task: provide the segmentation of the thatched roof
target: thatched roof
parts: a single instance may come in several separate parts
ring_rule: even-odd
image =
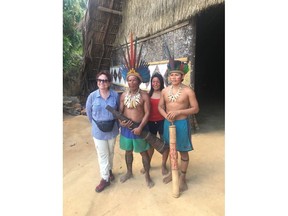
[[[147,37],[156,33],[172,27],[189,19],[204,9],[217,4],[223,3],[225,0],[138,0],[89,0],[88,4],[88,8],[86,12],[82,27],[83,31],[84,51],[84,62],[80,80],[82,96],[86,97],[92,91],[96,89],[95,74],[101,70],[110,68],[112,49],[120,44],[124,44],[125,38],[127,38],[132,31],[139,39]]]
[[[201,11],[211,6],[219,4],[224,2],[224,0],[144,0],[127,0],[123,6],[123,19],[116,40],[116,44],[124,44],[124,37],[128,37],[131,31],[139,38],[147,37],[165,29],[169,28],[184,21],[189,19]]]
[[[110,59],[114,42],[122,19],[122,0],[88,0],[88,8],[85,14],[84,19],[82,23],[83,37],[83,41],[84,57],[83,67],[81,73],[80,82],[82,94],[83,97],[87,97],[87,94],[97,88],[96,87],[95,76],[98,71],[105,69],[109,69],[110,65]]]
[[[83,25],[84,52],[85,59],[86,57],[93,61],[97,61],[99,64],[95,64],[97,70],[102,67],[101,66],[109,68],[110,60],[110,50],[112,49],[122,18],[121,14],[122,6],[121,1],[107,0],[89,0],[88,4],[88,8],[85,14]],[[102,61],[98,61],[99,59]]]

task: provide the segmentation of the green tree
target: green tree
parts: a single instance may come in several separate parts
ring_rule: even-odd
[[[77,83],[82,62],[83,49],[82,44],[82,37],[81,30],[79,26],[80,22],[84,15],[86,8],[86,0],[64,0],[63,9],[63,81],[64,89],[69,87],[73,84]]]

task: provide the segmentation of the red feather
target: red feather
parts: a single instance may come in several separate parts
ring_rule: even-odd
[[[131,58],[130,67],[133,67],[134,65],[134,52],[133,47],[134,49],[133,44],[133,35],[131,31],[130,40],[130,54]]]

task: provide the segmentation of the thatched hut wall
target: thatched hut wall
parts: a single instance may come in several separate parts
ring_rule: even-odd
[[[138,38],[138,42],[144,43],[142,54],[147,62],[156,62],[168,59],[163,50],[163,45],[165,41],[173,53],[175,58],[187,58],[191,65],[191,85],[193,88],[194,82],[193,78],[194,76],[195,48],[196,38],[196,15],[210,7],[225,3],[224,0],[128,0],[89,0],[88,7],[85,18],[83,27],[84,49],[84,60],[83,69],[81,73],[81,97],[86,98],[90,92],[97,88],[95,80],[95,76],[100,70],[107,69],[122,63],[119,47],[125,45],[125,38],[129,40],[129,36],[131,32]]]
[[[126,36],[127,38],[131,31],[140,38],[143,38],[152,35],[183,22],[183,21],[188,20],[202,10],[208,7],[219,4],[225,2],[222,0],[144,0],[125,0],[124,3],[122,13],[123,13],[122,22],[119,29],[116,39],[115,44],[123,44]]]
[[[186,25],[174,30],[169,31],[160,35],[155,37],[148,38],[139,43],[143,43],[142,53],[142,57],[148,62],[153,64],[153,63],[157,64],[158,61],[159,65],[168,60],[167,52],[165,52],[164,45],[166,43],[175,59],[186,59],[190,66],[190,70],[189,77],[187,77],[187,82],[189,79],[189,85],[194,88],[194,61],[196,34],[195,35],[196,28],[195,23],[192,19],[191,21],[186,23]],[[116,49],[113,53],[111,57],[114,64],[114,66],[120,65],[124,63],[120,49]],[[153,73],[153,71],[150,72]]]
[[[144,1],[140,0],[127,0],[123,2],[122,13],[122,19],[114,45],[119,47],[125,44],[125,38],[129,40],[129,36],[131,32],[137,37],[139,42],[144,44],[142,54],[147,62],[157,62],[169,59],[163,48],[164,43],[167,43],[175,58],[186,58],[190,65],[189,84],[194,89],[195,65],[196,29],[196,15],[207,8],[224,3],[223,0],[151,0]],[[112,54],[112,61],[114,65],[123,64],[120,51],[116,49]]]
[[[192,53],[192,42],[195,36],[193,33],[195,27],[193,23],[188,22],[186,26],[160,35],[140,42],[141,45],[143,43],[142,53],[142,57],[144,57],[147,62],[155,62],[165,60],[169,59],[166,55],[163,47],[166,42],[170,50],[174,55],[175,58],[180,58],[186,55],[186,57]],[[116,49],[112,56],[113,62],[115,65],[124,63],[123,60],[122,55],[119,49]]]

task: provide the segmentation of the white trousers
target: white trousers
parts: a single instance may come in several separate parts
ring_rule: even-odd
[[[114,150],[115,143],[116,139],[116,137],[112,139],[108,140],[99,140],[93,137],[94,142],[98,157],[98,161],[100,170],[100,174],[103,179],[107,181],[108,181],[109,177],[109,170],[112,170],[113,166]]]

